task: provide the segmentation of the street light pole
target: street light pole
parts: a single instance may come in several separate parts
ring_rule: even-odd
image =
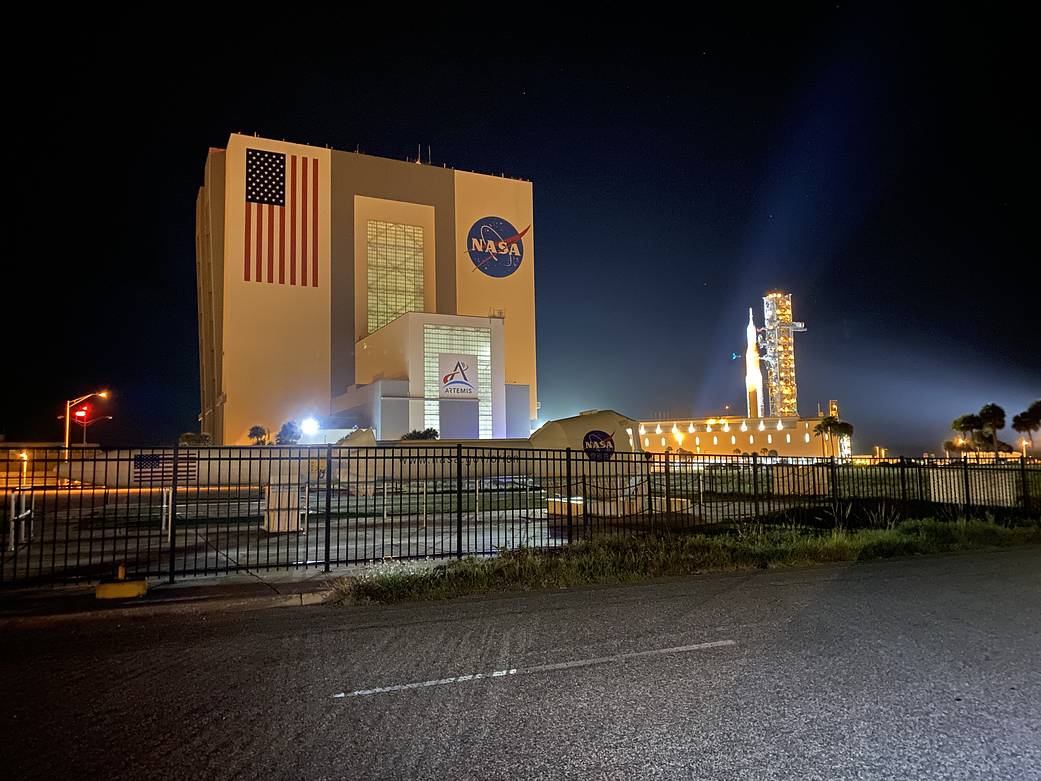
[[[67,461],[69,458],[70,434],[70,421],[71,407],[95,396],[100,398],[107,399],[109,394],[108,390],[103,390],[90,393],[71,400],[66,400],[65,414],[64,419],[64,437],[63,460]]]

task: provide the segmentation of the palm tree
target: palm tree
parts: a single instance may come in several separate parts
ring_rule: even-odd
[[[247,436],[252,440],[254,445],[262,445],[266,444],[266,440],[269,432],[264,426],[255,425],[250,428]]]
[[[826,455],[825,450],[825,438],[831,443],[831,438],[835,435],[836,430],[840,423],[839,418],[829,415],[822,418],[820,422],[814,427],[814,437],[821,437],[822,453],[822,457]]]
[[[1031,451],[1034,447],[1034,443],[1032,433],[1041,429],[1041,400],[1036,400],[1023,412],[1014,416],[1012,423],[1012,428],[1019,433],[1026,434],[1030,441]]]
[[[824,442],[826,438],[830,445],[829,449],[832,455],[835,456],[835,444],[836,438],[852,437],[854,429],[851,423],[843,421],[836,417],[828,415],[822,418],[820,422],[814,427],[814,436],[822,438],[822,455],[825,455]]]
[[[976,432],[982,428],[983,424],[979,415],[971,414],[967,414],[959,417],[953,420],[950,428],[954,431],[962,434],[966,441],[964,445],[975,445],[976,436]],[[963,449],[972,449],[970,446]]]
[[[996,404],[985,404],[980,410],[979,417],[982,423],[982,431],[989,437],[996,457],[998,452],[998,430],[1003,429],[1006,424],[1006,414],[1003,408]]]

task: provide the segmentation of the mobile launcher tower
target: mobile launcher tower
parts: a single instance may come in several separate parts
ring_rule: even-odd
[[[770,415],[780,417],[798,417],[794,343],[794,333],[806,331],[805,323],[793,321],[791,294],[780,291],[770,291],[764,297],[764,328],[760,337],[766,365]]]

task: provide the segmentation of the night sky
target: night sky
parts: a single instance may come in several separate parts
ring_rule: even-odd
[[[1041,275],[1037,246],[1038,125],[1028,117],[1037,97],[1036,71],[1013,18],[874,18],[866,11],[823,4],[773,19],[742,20],[690,29],[653,53],[603,48],[532,55],[531,61],[499,61],[459,31],[460,45],[390,58],[386,48],[244,69],[248,47],[208,60],[202,45],[183,50],[109,46],[63,50],[66,72],[13,86],[10,101],[21,108],[10,185],[33,196],[20,221],[17,257],[9,256],[0,432],[10,441],[59,438],[62,399],[102,386],[117,392],[91,436],[105,444],[166,443],[197,426],[198,383],[193,210],[208,146],[223,147],[232,130],[402,159],[430,146],[434,164],[533,180],[535,197],[537,352],[542,420],[611,407],[633,417],[707,415],[744,407],[742,347],[749,305],[761,325],[763,292],[774,287],[792,291],[796,316],[809,327],[795,342],[802,414],[834,397],[855,427],[855,453],[879,443],[910,455],[938,448],[953,417],[996,401],[1012,416],[1041,394]]]

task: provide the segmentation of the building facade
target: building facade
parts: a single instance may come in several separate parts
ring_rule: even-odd
[[[275,431],[286,421],[315,417],[324,428],[373,427],[380,438],[394,439],[412,428],[440,428],[445,436],[527,437],[537,406],[535,339],[533,202],[531,182],[234,134],[225,149],[210,149],[197,202],[196,236],[200,342],[201,426],[218,444],[246,443],[252,425]]]
[[[805,418],[762,418],[731,416],[700,418],[640,421],[638,432],[643,451],[656,453],[671,452],[704,455],[753,455],[789,458],[813,458],[828,457],[847,458],[852,454],[850,438],[828,434],[816,435],[815,430],[824,415]]]

